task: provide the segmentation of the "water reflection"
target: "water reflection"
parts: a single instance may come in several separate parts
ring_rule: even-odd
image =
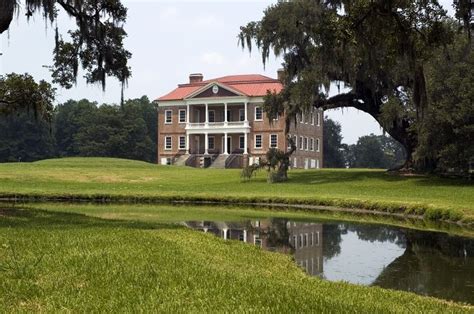
[[[419,294],[466,302],[474,304],[474,240],[439,233],[423,232],[388,226],[344,223],[296,222],[280,219],[265,219],[241,222],[190,221],[183,223],[188,227],[215,235],[228,240],[236,240],[259,246],[266,250],[279,252],[293,255],[295,262],[309,274],[334,281],[342,280],[354,283],[415,292]]]

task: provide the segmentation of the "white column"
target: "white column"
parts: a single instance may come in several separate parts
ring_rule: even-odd
[[[248,153],[248,133],[244,133],[244,155],[247,155]]]
[[[228,132],[224,133],[224,154],[227,155],[228,155],[228,133],[226,133]]]
[[[244,229],[243,232],[243,241],[246,242],[247,242],[247,230]]]
[[[246,101],[244,106],[245,120],[244,118],[245,122],[248,122],[248,104]]]
[[[205,122],[206,126],[208,125],[209,121],[209,110],[207,102],[205,105]]]
[[[186,123],[189,124],[190,122],[190,106],[188,103],[187,107],[186,118]]]
[[[227,109],[228,111],[227,103],[225,103],[224,106],[224,124],[226,125],[228,124],[228,120]]]
[[[186,153],[189,154],[190,154],[190,136],[187,132],[186,134]]]
[[[205,153],[203,154],[208,155],[209,153],[208,154],[209,143],[209,139],[207,131],[205,134]]]
[[[223,236],[224,240],[227,240],[227,233],[228,229],[226,228],[224,228],[223,231]]]

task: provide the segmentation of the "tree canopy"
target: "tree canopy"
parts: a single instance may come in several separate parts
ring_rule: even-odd
[[[128,60],[132,54],[124,48],[123,43],[126,33],[123,27],[126,20],[127,10],[122,4],[120,0],[26,0],[23,7],[22,2],[15,0],[5,0],[0,2],[0,34],[8,30],[15,14],[19,14],[23,9],[28,19],[36,13],[42,14],[44,18],[52,24],[56,21],[60,9],[75,20],[77,28],[68,31],[68,38],[64,39],[56,23],[55,30],[55,48],[53,54],[54,63],[52,70],[53,82],[57,83],[66,88],[70,88],[75,84],[80,66],[85,70],[85,78],[88,83],[100,83],[105,90],[107,76],[115,76],[122,84],[122,99],[124,86],[131,75]],[[21,104],[21,100],[10,105],[12,107],[16,104]]]
[[[254,45],[261,51],[263,63],[267,61],[271,53],[283,56],[285,73],[284,90],[279,94],[267,94],[265,107],[271,117],[284,112],[288,114],[288,124],[299,112],[306,111],[312,106],[325,109],[352,107],[368,113],[378,121],[387,133],[403,145],[407,153],[406,168],[416,167],[423,170],[426,163],[415,160],[413,155],[419,144],[418,135],[424,121],[429,102],[426,78],[426,67],[440,48],[448,48],[453,42],[457,29],[437,0],[412,1],[360,0],[355,1],[343,0],[314,1],[309,0],[280,1],[267,8],[262,19],[242,27],[238,38],[243,47],[251,50]],[[329,89],[335,86],[339,89],[336,95],[330,96]]]

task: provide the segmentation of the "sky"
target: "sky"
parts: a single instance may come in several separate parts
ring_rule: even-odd
[[[153,100],[171,91],[178,84],[187,82],[190,73],[202,73],[205,79],[237,74],[261,74],[275,78],[277,71],[281,66],[281,59],[272,56],[264,68],[259,52],[255,50],[251,53],[239,47],[237,37],[240,27],[251,21],[258,21],[263,15],[263,11],[277,0],[177,0],[173,1],[157,0],[123,0],[124,5],[128,8],[128,18],[125,26],[128,36],[124,45],[133,55],[129,62],[132,69],[132,77],[125,92],[125,98],[138,98],[145,95]],[[44,21],[40,15],[35,15],[28,23],[22,10],[10,26],[9,31],[0,35],[0,74],[11,73],[29,73],[36,79],[51,81],[50,73],[46,67],[52,64],[52,54],[54,42],[54,29]],[[359,137],[370,133],[381,134],[382,130],[374,119],[368,115],[355,109],[326,111],[327,116],[342,123],[343,142],[351,144],[356,142]],[[107,87],[105,93],[98,85],[86,85],[84,79],[79,76],[77,86],[69,90],[58,88],[57,103],[61,103],[71,99],[80,99],[84,98],[101,103],[118,103],[120,99],[120,83],[111,77],[107,81]],[[59,29],[66,30],[74,27],[73,21],[61,13],[58,21]],[[450,9],[452,0],[440,0],[446,9]]]

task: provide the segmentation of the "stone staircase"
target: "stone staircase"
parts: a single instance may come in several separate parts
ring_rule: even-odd
[[[190,156],[189,154],[184,154],[186,155],[182,155],[175,159],[174,164],[174,165],[179,166],[186,166],[186,162]]]
[[[209,168],[222,169],[226,168],[226,161],[229,156],[230,155],[226,155],[222,154],[218,156],[210,166]]]

